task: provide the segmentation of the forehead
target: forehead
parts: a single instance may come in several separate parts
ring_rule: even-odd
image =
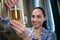
[[[41,9],[35,9],[34,11],[33,9],[32,15],[42,15],[43,13]]]

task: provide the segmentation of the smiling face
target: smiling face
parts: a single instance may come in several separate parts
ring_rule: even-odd
[[[34,11],[33,9],[31,20],[34,27],[35,28],[43,27],[42,26],[43,22],[46,20],[46,16],[45,18],[41,9],[35,9]]]

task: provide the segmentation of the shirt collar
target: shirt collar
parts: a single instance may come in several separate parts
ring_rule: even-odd
[[[40,35],[45,35],[45,30],[47,30],[43,27],[42,26],[42,31]],[[33,28],[34,28],[33,26],[31,32],[32,34],[33,36]]]

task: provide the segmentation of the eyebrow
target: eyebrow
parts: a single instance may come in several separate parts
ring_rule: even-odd
[[[40,16],[42,15],[38,15],[36,16]],[[34,15],[33,13],[32,15]]]
[[[37,17],[41,17],[41,15],[37,15]],[[33,15],[30,17],[35,17],[35,15]]]

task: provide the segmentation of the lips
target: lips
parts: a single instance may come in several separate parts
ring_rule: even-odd
[[[33,25],[37,25],[37,23],[33,23]]]
[[[33,24],[33,26],[38,26],[38,24]]]
[[[34,28],[39,28],[38,25],[34,25],[33,24]]]

